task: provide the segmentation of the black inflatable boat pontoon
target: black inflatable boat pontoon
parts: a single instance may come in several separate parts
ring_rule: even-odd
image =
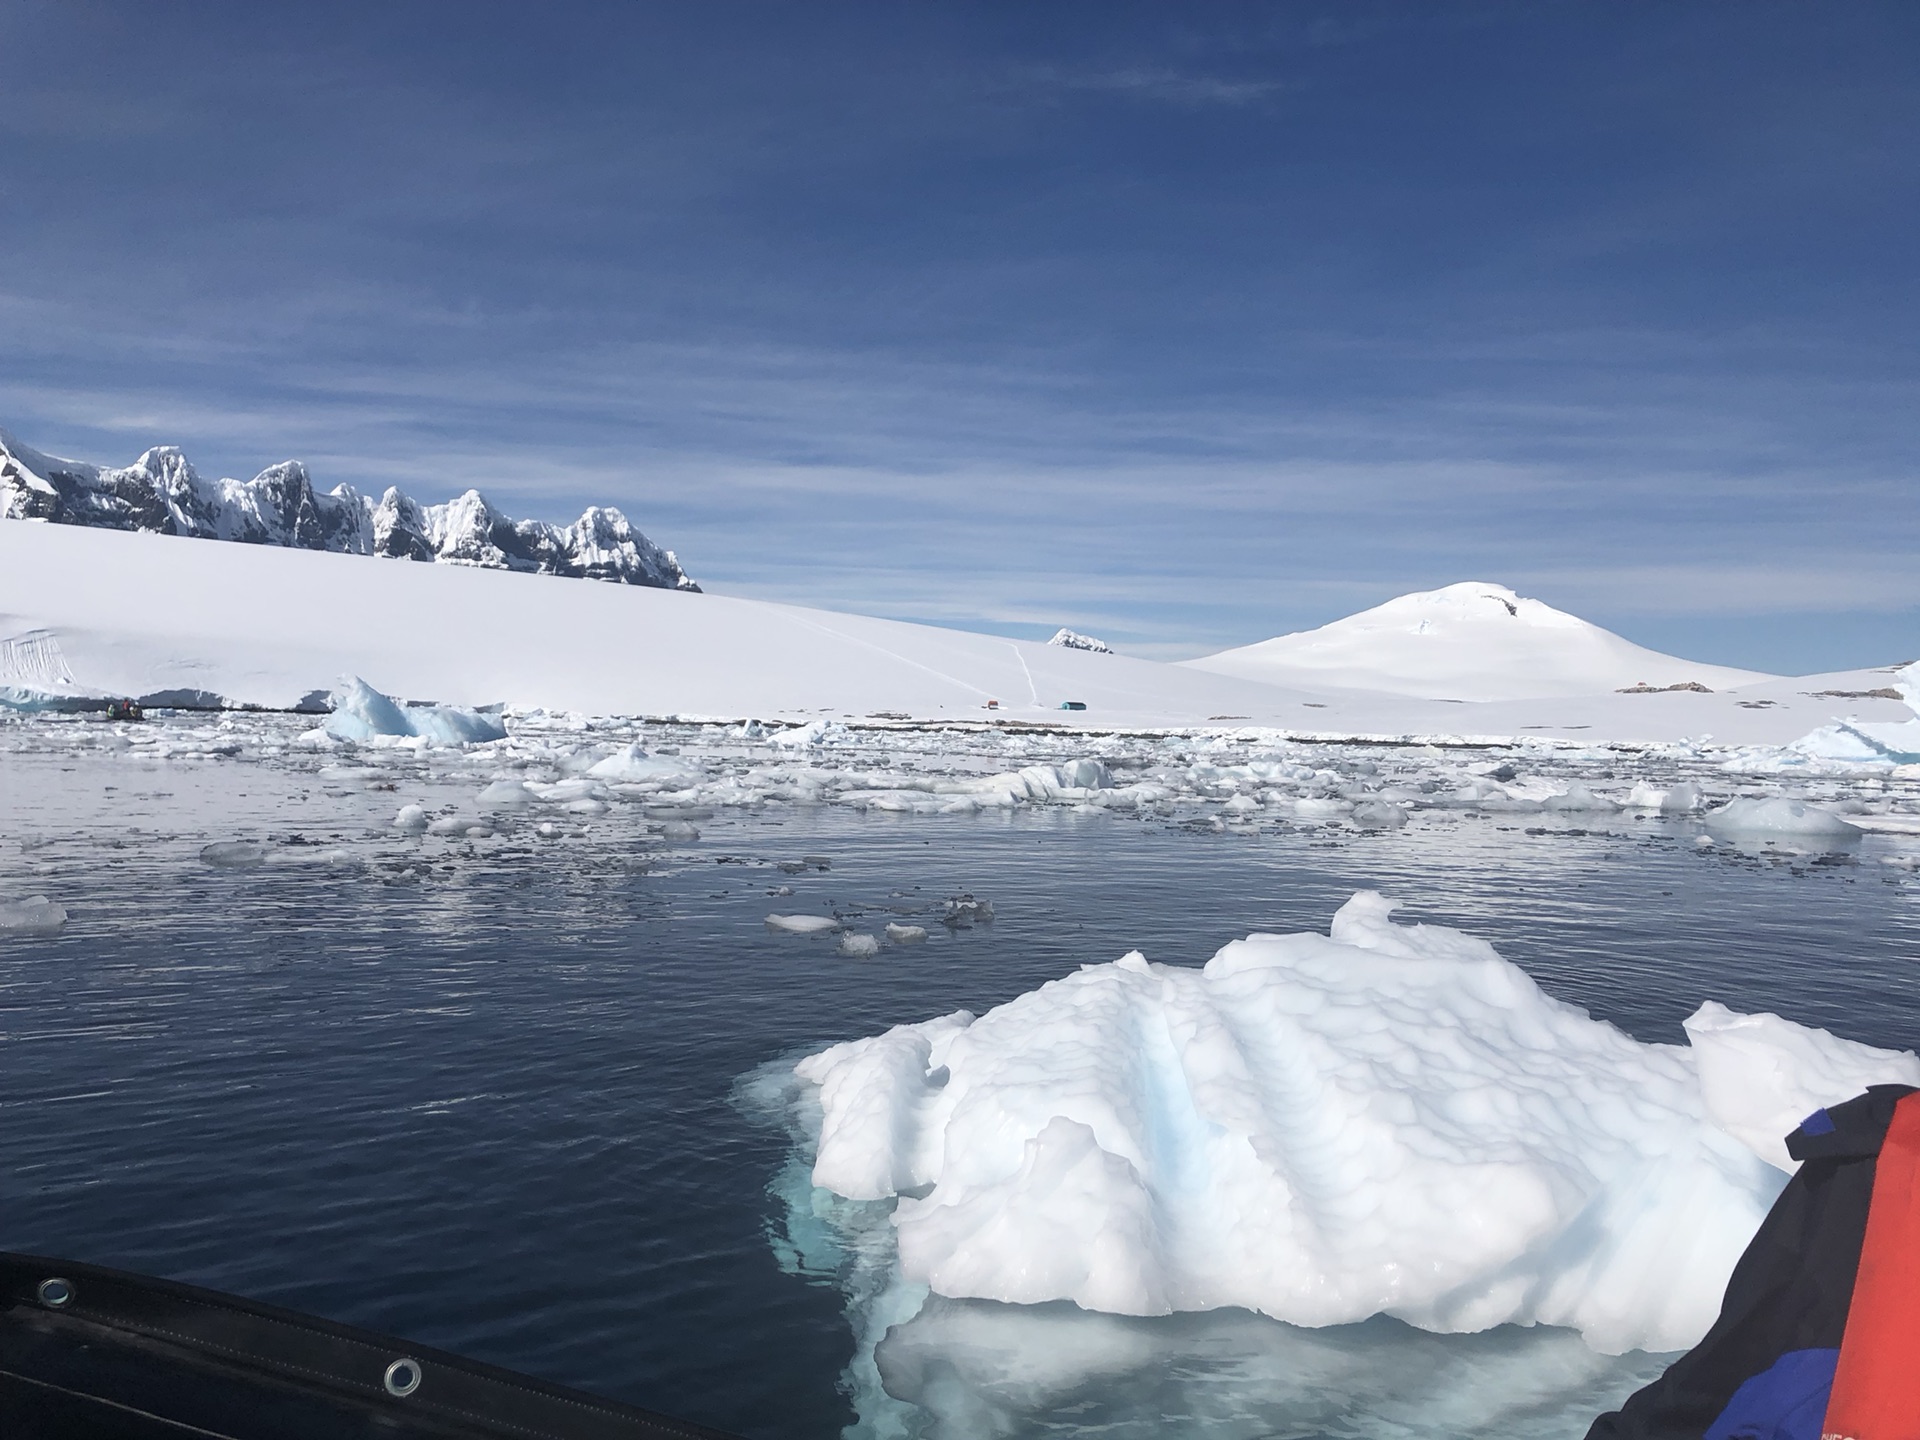
[[[73,1262],[0,1252],[0,1434],[11,1440],[373,1440],[696,1440],[728,1440],[722,1433],[385,1336],[199,1288]]]

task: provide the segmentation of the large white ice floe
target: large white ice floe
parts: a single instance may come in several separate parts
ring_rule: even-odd
[[[1803,1040],[1760,1028],[1741,1034],[1749,1056],[1771,1053],[1798,1076],[1793,1089],[1703,1097],[1698,1059],[1687,1047],[1643,1044],[1545,993],[1484,941],[1448,928],[1390,924],[1391,901],[1362,891],[1336,914],[1329,934],[1255,935],[1225,946],[1203,970],[1150,964],[1138,954],[1084,968],[976,1018],[963,1012],[839,1045],[801,1061],[795,1073],[817,1087],[822,1117],[813,1182],[848,1199],[899,1197],[893,1217],[903,1277],[943,1295],[1028,1303],[1067,1299],[1087,1309],[1141,1315],[1237,1306],[1315,1327],[1388,1314],[1434,1331],[1472,1331],[1510,1322],[1570,1325],[1602,1351],[1684,1348],[1712,1322],[1729,1271],[1786,1177],[1760,1156],[1784,1094],[1809,1107],[1846,1098],[1872,1065],[1802,1066]],[[1730,1043],[1724,1026],[1714,1032],[1716,1074],[1726,1073]]]
[[[332,696],[333,710],[323,728],[334,739],[365,743],[390,738],[415,738],[448,746],[495,741],[506,738],[507,731],[498,718],[451,706],[402,706],[357,677],[343,680]]]

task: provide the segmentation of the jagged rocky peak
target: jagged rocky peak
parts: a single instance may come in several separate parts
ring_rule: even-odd
[[[1099,639],[1079,633],[1063,626],[1047,643],[1052,646],[1106,654],[1114,653],[1109,645]]]
[[[559,575],[697,592],[700,588],[685,574],[673,553],[654,544],[616,509],[592,506],[571,527],[508,518],[473,488],[443,505],[421,505],[394,487],[376,501],[345,484],[321,493],[303,463],[289,460],[269,467],[249,481],[203,479],[178,448],[150,448],[133,464],[119,469],[60,459],[31,449],[0,429],[0,517]]]

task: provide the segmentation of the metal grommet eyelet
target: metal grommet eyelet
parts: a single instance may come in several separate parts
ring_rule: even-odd
[[[51,1309],[58,1309],[66,1306],[73,1300],[75,1293],[74,1287],[70,1281],[59,1277],[51,1277],[40,1282],[36,1292],[39,1303]]]
[[[392,1362],[386,1369],[384,1376],[384,1388],[392,1395],[403,1398],[412,1394],[420,1385],[422,1374],[419,1362],[411,1358],[403,1357]]]

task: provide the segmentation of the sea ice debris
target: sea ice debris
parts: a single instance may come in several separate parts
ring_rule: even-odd
[[[873,934],[862,932],[849,932],[841,936],[837,949],[841,955],[853,958],[870,958],[878,954],[880,949],[880,942]]]

